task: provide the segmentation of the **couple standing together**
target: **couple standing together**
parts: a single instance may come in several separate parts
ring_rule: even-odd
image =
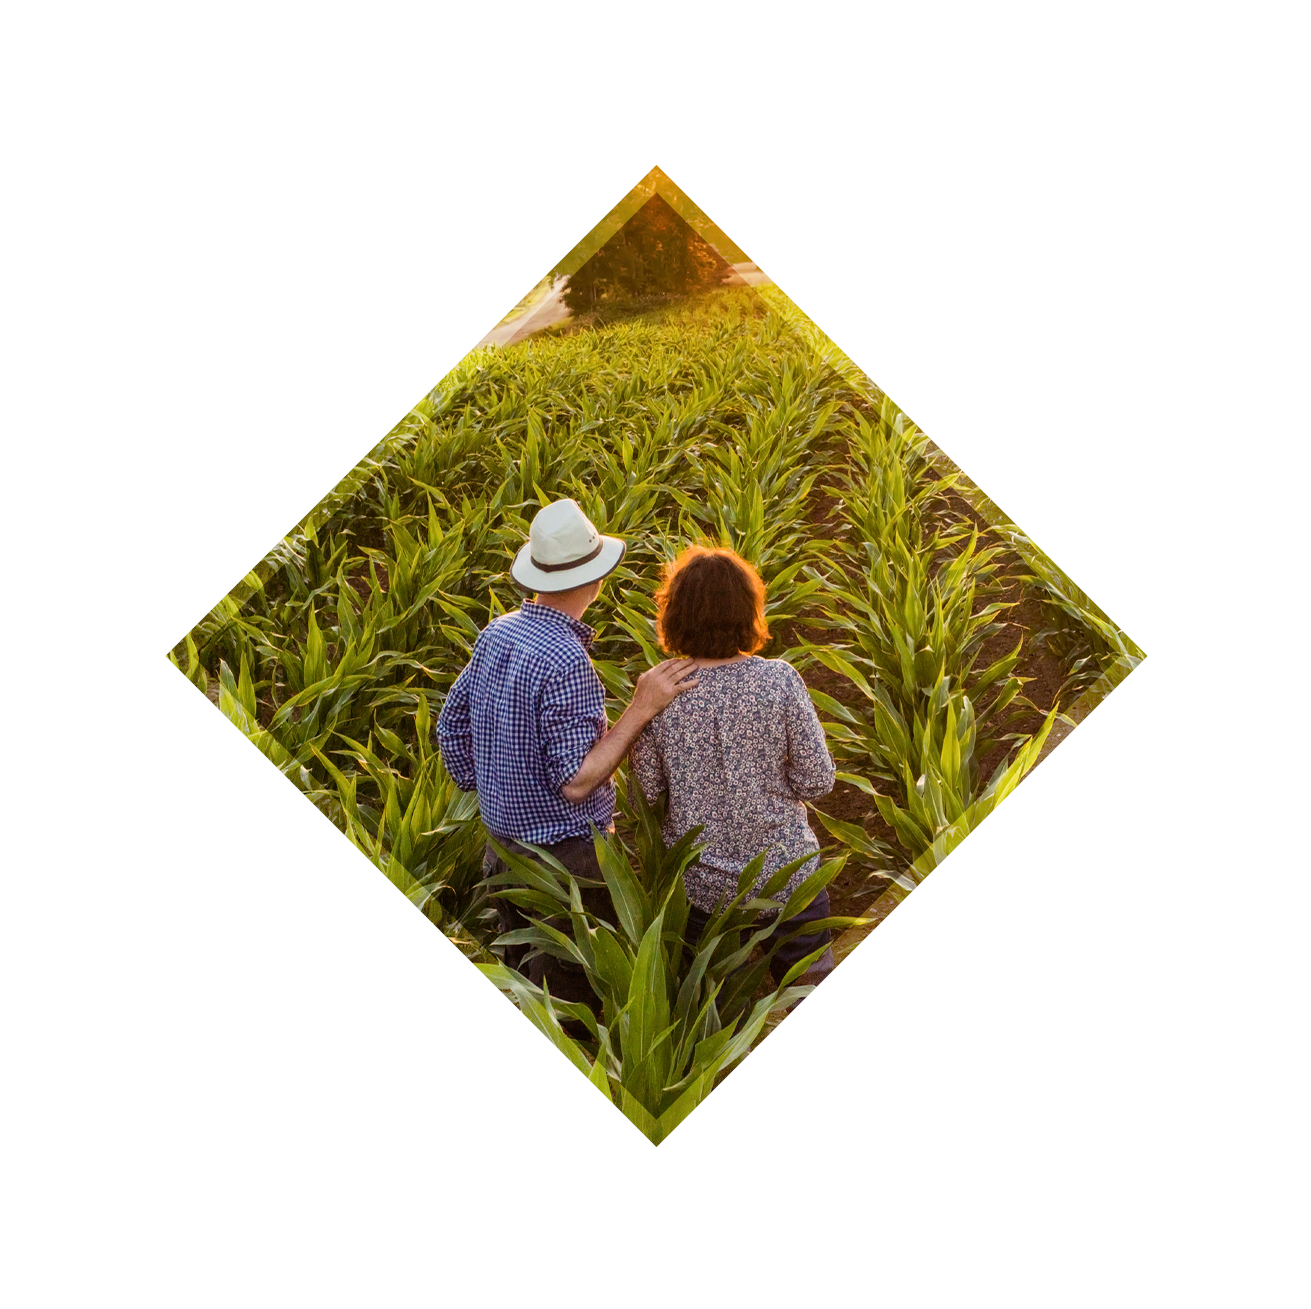
[[[669,795],[662,835],[668,847],[696,825],[705,848],[684,873],[688,943],[694,945],[712,914],[735,895],[739,874],[759,852],[767,851],[763,876],[812,852],[781,894],[785,899],[817,866],[819,844],[808,824],[804,801],[831,792],[836,770],[802,677],[787,662],[754,654],[767,642],[764,586],[755,569],[731,550],[690,547],[670,565],[657,595],[657,632],[662,649],[674,656],[638,676],[631,702],[612,726],[607,721],[604,689],[589,657],[595,632],[581,618],[625,553],[624,541],[600,534],[573,499],[563,499],[540,509],[510,570],[513,580],[534,597],[487,625],[445,702],[436,727],[443,760],[458,788],[478,793],[482,821],[502,846],[517,850],[528,844],[546,848],[576,876],[602,882],[591,833],[613,831],[614,773],[625,757],[647,800]],[[830,915],[825,889],[792,921],[770,967],[776,976],[829,942],[829,931],[793,933]],[[539,956],[528,962],[527,976],[562,999],[587,1001],[586,981],[557,960]],[[523,927],[527,921],[518,907],[498,899],[501,932]],[[590,911],[614,921],[604,887],[583,892]],[[835,965],[830,948],[797,983],[819,983]],[[505,870],[490,844],[482,868],[486,877]],[[506,963],[519,969],[528,947],[506,947]]]

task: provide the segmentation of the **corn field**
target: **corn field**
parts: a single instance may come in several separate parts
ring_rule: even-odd
[[[947,461],[903,413],[834,349],[776,288],[727,288],[580,331],[547,331],[511,347],[475,349],[170,653],[170,658],[365,855],[655,1140],[674,1127],[794,997],[785,983],[757,997],[766,970],[741,971],[756,945],[744,903],[733,906],[706,952],[684,959],[677,941],[686,907],[676,886],[690,850],[665,851],[645,807],[628,808],[601,859],[621,923],[589,920],[565,871],[546,862],[516,868],[530,907],[572,915],[572,934],[535,927],[532,945],[584,964],[603,1003],[603,1020],[544,996],[497,961],[494,893],[516,893],[482,881],[483,831],[475,797],[456,790],[432,741],[435,720],[483,625],[520,602],[507,570],[541,504],[572,495],[602,532],[626,539],[628,552],[586,617],[598,630],[592,658],[617,716],[641,671],[658,660],[653,601],[662,565],[691,542],[728,543],[757,567],[768,588],[769,657],[784,656],[803,673],[827,730],[842,786],[815,806],[838,928],[876,919],[933,869],[1026,775],[1046,747],[1124,677],[1142,653]]]

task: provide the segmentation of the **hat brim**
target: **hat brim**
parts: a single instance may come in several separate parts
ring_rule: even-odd
[[[614,570],[623,559],[626,549],[625,543],[620,539],[603,535],[601,552],[597,557],[573,568],[549,571],[536,567],[531,561],[531,545],[525,544],[516,556],[510,570],[513,580],[527,590],[539,593],[556,593],[575,588],[604,577]]]

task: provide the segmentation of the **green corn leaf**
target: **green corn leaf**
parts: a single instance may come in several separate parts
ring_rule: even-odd
[[[626,1051],[626,1059],[640,1064],[652,1048],[659,1034],[669,1027],[669,1006],[664,974],[665,963],[661,935],[664,914],[657,915],[641,939],[631,977],[628,1000],[630,1010],[629,1047]]]
[[[878,793],[873,784],[867,779],[861,776],[847,772],[837,771],[835,775],[837,780],[856,787],[871,797],[875,797]]]
[[[821,811],[815,811],[826,829],[833,835],[846,844],[859,854],[882,862],[882,853],[877,845],[859,825],[839,820]]]
[[[598,835],[594,840],[599,864],[626,939],[635,946],[646,938],[646,926],[651,914],[651,908],[627,861],[618,855],[612,846]]]
[[[326,677],[326,647],[311,603],[308,619],[308,632],[305,649],[304,670],[304,681],[307,687],[318,684]]]

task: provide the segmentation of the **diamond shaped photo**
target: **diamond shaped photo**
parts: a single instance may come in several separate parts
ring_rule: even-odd
[[[659,169],[653,169],[169,653],[176,666],[650,1141],[661,1142],[1144,658],[1136,645]]]

